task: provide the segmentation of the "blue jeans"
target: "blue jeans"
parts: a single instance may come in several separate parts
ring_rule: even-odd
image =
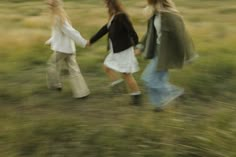
[[[168,71],[157,71],[157,68],[158,58],[156,55],[154,58],[150,60],[150,62],[145,69],[141,77],[141,78],[144,82],[145,86],[147,87],[149,99],[150,103],[156,107],[162,107],[170,102],[179,96],[183,94],[184,90],[183,89],[173,85],[169,83],[169,80]]]

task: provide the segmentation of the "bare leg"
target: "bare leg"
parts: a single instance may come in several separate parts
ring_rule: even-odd
[[[136,81],[132,75],[133,74],[130,74],[124,73],[123,76],[128,86],[131,91],[131,93],[130,94],[132,99],[131,104],[134,105],[138,106],[142,104],[141,95],[141,93],[138,86]]]
[[[107,67],[104,65],[103,68],[104,66],[104,71],[105,71],[109,78],[112,82],[117,81],[119,79],[120,79],[117,73],[111,69]]]
[[[123,73],[123,77],[125,80],[128,86],[132,93],[140,92],[139,88],[136,81],[133,76],[132,74]]]

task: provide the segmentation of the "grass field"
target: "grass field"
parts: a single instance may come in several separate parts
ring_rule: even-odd
[[[71,96],[71,91],[66,70],[63,76],[65,85],[62,93],[53,92],[47,89],[45,77],[46,63],[51,53],[50,47],[43,45],[50,35],[50,21],[48,9],[43,1],[1,0],[0,5],[0,110],[0,157],[236,157],[236,94],[236,57],[235,53],[236,47],[236,23],[235,19],[236,7],[235,0],[222,1],[218,0],[174,0],[184,18],[188,29],[193,39],[200,58],[193,64],[186,67],[180,71],[171,71],[171,81],[179,86],[184,87],[186,91],[185,96],[173,102],[165,112],[157,113],[152,112],[152,108],[148,103],[140,77],[142,71],[147,63],[142,57],[138,58],[140,63],[141,71],[134,75],[138,81],[144,93],[144,105],[140,107],[129,106],[129,96],[125,94],[121,95],[112,95],[108,88],[108,80],[102,68],[103,60],[106,55],[106,37],[90,48],[83,49],[77,46],[77,60],[92,93],[87,100],[74,100]],[[82,0],[74,1],[65,1],[65,8],[75,28],[81,32],[86,39],[96,32],[107,20],[106,10],[102,1],[90,0]],[[145,5],[145,1],[131,0],[122,0],[129,14],[140,37],[144,34],[146,27],[146,20],[141,10]]]

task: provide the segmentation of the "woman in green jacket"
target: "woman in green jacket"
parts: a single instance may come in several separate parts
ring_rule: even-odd
[[[142,74],[142,78],[148,90],[149,97],[150,101],[155,107],[155,111],[161,111],[164,106],[176,98],[183,94],[184,90],[169,83],[168,78],[168,69],[177,69],[182,68],[184,64],[193,60],[197,55],[195,54],[192,42],[187,32],[186,32],[183,20],[179,13],[174,4],[171,0],[147,0],[148,4],[147,8],[145,10],[149,17],[147,31],[137,48],[136,54],[140,51],[144,53],[145,58],[150,59],[150,62]]]

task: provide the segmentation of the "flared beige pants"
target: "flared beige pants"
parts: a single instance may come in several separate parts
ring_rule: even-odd
[[[70,79],[73,95],[73,97],[78,98],[84,97],[90,94],[90,92],[84,79],[82,75],[79,67],[77,63],[75,54],[67,54],[58,52],[54,52],[51,56],[48,62],[47,78],[48,82],[48,87],[53,89],[54,88],[62,88],[62,82],[61,84],[60,74],[62,66],[63,61],[65,62],[67,66],[69,71]]]

